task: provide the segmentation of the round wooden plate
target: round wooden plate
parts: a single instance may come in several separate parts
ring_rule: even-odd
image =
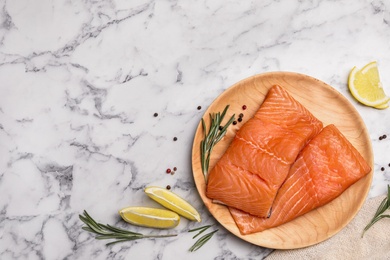
[[[209,168],[212,168],[225,151],[235,135],[236,131],[258,110],[268,91],[274,85],[279,85],[286,89],[293,97],[310,111],[326,125],[331,123],[337,126],[338,128],[362,155],[373,169],[373,153],[370,138],[364,122],[352,104],[343,96],[330,86],[314,78],[302,74],[287,72],[270,72],[245,79],[235,84],[220,95],[209,107],[203,117],[209,127],[209,114],[222,112],[226,105],[231,105],[225,117],[226,122],[232,114],[244,113],[243,122],[230,126],[226,135],[215,147],[211,155]],[[200,143],[203,138],[203,132],[201,122],[197,127],[192,150],[192,166],[195,183],[201,198],[210,212],[219,223],[239,238],[259,246],[277,249],[291,249],[309,246],[325,240],[334,235],[348,224],[358,212],[365,200],[369,192],[373,175],[373,171],[360,180],[349,188],[333,201],[292,221],[280,226],[250,235],[241,235],[227,207],[214,203],[205,196],[206,186],[200,163]],[[241,109],[243,105],[247,106],[246,110]]]

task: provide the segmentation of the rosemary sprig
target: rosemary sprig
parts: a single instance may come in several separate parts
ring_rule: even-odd
[[[204,137],[200,144],[201,156],[201,163],[202,171],[204,175],[207,183],[208,172],[210,157],[213,148],[223,137],[226,134],[228,126],[234,121],[235,115],[233,114],[227,123],[223,127],[221,124],[224,118],[229,107],[229,105],[227,105],[221,114],[220,112],[213,114],[209,114],[210,118],[210,128],[208,133],[207,130],[206,124],[203,118],[201,119],[203,129]]]
[[[215,230],[210,232],[206,234],[199,238],[189,250],[191,252],[193,252],[197,250],[203,246],[207,241],[211,239],[211,237],[219,230],[217,229]],[[187,232],[191,232],[200,231],[192,238],[194,239],[205,231],[213,225],[207,225],[202,227],[190,230]]]
[[[189,230],[188,232],[192,232],[199,231],[194,237],[193,235],[193,239],[200,235],[201,234],[210,227],[213,225],[207,225],[205,226],[204,226],[197,228]]]
[[[135,240],[139,239],[150,238],[158,238],[178,236],[176,234],[160,235],[145,235],[127,230],[121,229],[110,225],[106,225],[96,222],[84,209],[83,215],[79,215],[80,220],[87,225],[82,227],[83,230],[93,233],[97,235],[95,238],[100,240],[107,239],[112,239],[116,241],[105,244],[108,246],[116,243]]]
[[[364,229],[361,237],[363,237],[365,232],[377,222],[382,219],[385,218],[390,218],[390,215],[387,214],[383,214],[386,210],[390,209],[390,185],[388,185],[388,189],[387,196],[381,203],[378,208],[374,216],[370,222]]]

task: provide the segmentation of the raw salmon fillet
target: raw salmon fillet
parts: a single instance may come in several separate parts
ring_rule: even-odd
[[[262,231],[269,228],[278,226],[321,206],[323,206],[337,197],[350,186],[371,171],[371,169],[362,156],[334,125],[328,125],[321,132],[309,142],[298,156],[297,160],[293,165],[284,183],[279,190],[272,208],[272,215],[268,218],[260,218],[230,207],[230,211],[239,229],[242,234],[248,234]]]
[[[236,208],[260,217],[267,217],[277,192],[287,175],[300,150],[306,145],[308,141],[318,134],[323,127],[322,123],[280,86],[273,86],[269,91],[263,103],[255,115],[242,126],[229,146],[216,165],[209,173],[206,194],[208,198],[216,200],[228,206]]]

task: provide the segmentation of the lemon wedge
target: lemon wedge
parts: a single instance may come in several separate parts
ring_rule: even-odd
[[[176,194],[164,188],[159,187],[155,186],[145,187],[145,192],[149,197],[168,209],[169,209],[190,220],[200,222],[201,220],[200,214],[198,212],[194,207],[185,200],[180,197]]]
[[[385,109],[389,107],[389,105],[390,104],[386,103],[381,105],[375,106],[375,108],[380,109]]]
[[[180,216],[176,213],[169,210],[145,207],[128,207],[120,210],[119,209],[119,213],[123,220],[131,224],[141,226],[155,228],[159,228],[164,229],[176,227],[180,221]]]
[[[378,62],[374,61],[369,63],[359,70],[355,67],[350,71],[348,82],[348,86],[351,93],[356,99],[364,105],[380,109],[384,109],[388,107],[388,102],[390,101],[390,97],[386,96],[381,83],[378,70],[377,63]]]

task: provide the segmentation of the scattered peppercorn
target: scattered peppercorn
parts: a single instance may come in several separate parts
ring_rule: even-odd
[[[244,104],[242,107],[243,110],[246,110],[247,108],[246,104],[245,106]]]
[[[171,173],[171,169],[169,167],[166,171],[166,173],[169,173],[167,174]]]
[[[381,167],[381,171],[384,171],[386,169],[383,167]]]
[[[154,117],[157,117],[158,115],[158,113],[154,113]]]
[[[382,136],[381,137],[380,135],[379,140],[382,140]]]
[[[390,163],[388,165],[390,168]]]
[[[171,188],[170,184],[169,186],[168,184],[166,187],[167,190],[170,190]]]
[[[219,126],[219,130],[222,130],[224,128],[221,126]]]
[[[233,121],[232,124],[235,125],[237,124],[237,121]]]
[[[175,137],[174,136],[173,141],[177,141],[178,139],[179,138]]]
[[[243,118],[244,114],[242,113],[240,113],[239,116],[239,118]]]
[[[382,138],[385,139],[387,138],[387,135],[383,135]]]
[[[176,171],[177,169],[177,167],[174,167],[173,170]]]
[[[238,122],[242,122],[242,118],[240,117],[236,120],[238,120]]]
[[[199,106],[197,108],[198,110],[202,110],[200,109],[203,107]]]

